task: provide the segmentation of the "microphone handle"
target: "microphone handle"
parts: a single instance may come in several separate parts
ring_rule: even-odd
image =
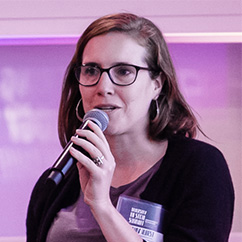
[[[88,152],[86,151],[82,148],[72,143],[74,142],[70,141],[69,141],[65,147],[63,151],[54,164],[51,169],[51,172],[47,179],[47,180],[54,181],[57,186],[62,180],[63,180],[67,173],[71,168],[77,162],[76,159],[73,158],[69,152],[69,151],[72,146],[76,149],[78,149],[81,153],[90,158],[91,158]],[[82,125],[81,125],[80,129],[89,129],[87,125],[89,123],[87,122],[86,122]],[[78,137],[78,135],[75,136]]]

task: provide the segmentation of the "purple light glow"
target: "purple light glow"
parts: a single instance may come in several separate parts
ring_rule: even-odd
[[[25,220],[28,202],[31,191],[40,174],[54,162],[62,149],[59,144],[57,130],[57,115],[62,83],[64,72],[74,52],[75,44],[61,45],[26,45],[22,43],[24,45],[16,46],[5,45],[0,47],[0,128],[1,132],[0,147],[0,194],[1,198],[0,215],[0,236],[25,236]],[[232,108],[241,110],[241,68],[241,56],[239,52],[242,44],[169,44],[176,68],[181,88],[188,101],[196,111],[203,110],[214,110]]]

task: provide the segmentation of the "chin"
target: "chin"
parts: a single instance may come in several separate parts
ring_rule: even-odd
[[[105,131],[104,130],[104,135],[107,136],[116,136],[121,135],[120,129],[116,126],[114,127],[110,126],[109,125]]]

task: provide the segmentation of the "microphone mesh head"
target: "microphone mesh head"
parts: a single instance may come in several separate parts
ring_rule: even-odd
[[[84,122],[88,120],[90,120],[94,122],[99,126],[102,131],[104,131],[107,127],[109,122],[109,118],[107,114],[103,111],[98,109],[93,109],[89,111],[88,111],[85,115],[83,119],[83,123]]]

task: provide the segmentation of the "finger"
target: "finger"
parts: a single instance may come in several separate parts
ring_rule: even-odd
[[[100,151],[98,147],[95,146],[95,141],[91,141],[87,140],[77,137],[76,138],[75,136],[71,138],[71,141],[76,145],[80,147],[88,153],[92,159],[94,158],[103,156],[102,152]],[[91,140],[94,140],[98,138],[95,138]],[[77,147],[73,147],[76,148],[78,151],[78,148]]]
[[[109,147],[109,145],[103,132],[97,124],[91,121],[89,121],[88,124],[88,126],[92,132],[96,134],[105,144],[106,145]],[[81,130],[77,130],[77,132],[79,131]]]
[[[83,153],[72,147],[71,147],[69,151],[72,156],[83,166],[90,172],[91,172],[98,167],[93,161],[93,160],[83,154]],[[78,167],[82,168],[79,166],[78,166]]]
[[[90,174],[84,166],[79,162],[77,162],[77,166],[80,179],[81,177],[80,181],[82,189],[84,189],[86,186],[90,176]]]
[[[76,130],[76,133],[77,137],[72,137],[72,142],[82,147],[83,148],[94,158],[96,154],[98,154],[96,150],[93,148],[96,147],[99,151],[100,149],[100,154],[101,152],[106,158],[110,151],[110,148],[108,143],[105,137],[100,129],[94,124],[93,123],[94,127],[93,131],[87,130]],[[87,142],[91,143],[94,147],[90,146],[87,146],[87,143],[81,141],[85,138]],[[77,139],[75,138],[79,138],[79,140]]]

